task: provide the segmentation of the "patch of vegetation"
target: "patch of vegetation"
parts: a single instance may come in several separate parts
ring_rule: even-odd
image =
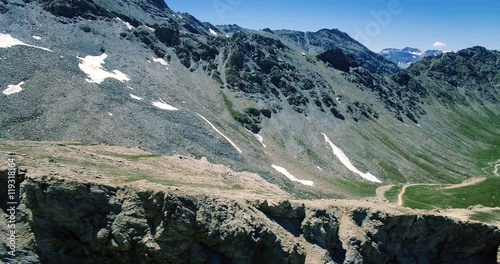
[[[233,190],[241,190],[245,189],[244,187],[239,184],[234,184],[230,186],[230,189]]]
[[[165,44],[168,47],[173,47],[181,43],[179,30],[168,25],[154,25],[155,29],[154,33],[158,40]]]
[[[160,155],[154,154],[149,154],[137,155],[133,155],[121,154],[113,153],[112,156],[125,159],[131,161],[135,161],[140,160],[144,158],[147,158],[160,157]]]
[[[305,152],[308,157],[311,161],[320,162],[321,162],[321,159],[312,148],[305,143],[302,139],[296,139],[297,144],[304,149]]]
[[[469,218],[472,220],[481,222],[486,223],[494,223],[500,221],[500,210],[496,209],[497,210],[493,210],[490,212],[476,212]]]
[[[413,186],[407,188],[403,198],[404,200],[404,206],[416,209],[432,209],[439,208],[443,209],[450,208],[466,208],[471,206],[480,205],[487,207],[500,207],[500,195],[498,191],[500,188],[500,178],[490,178],[474,185],[451,189],[444,189],[445,186],[441,185],[427,186]]]
[[[222,97],[225,104],[232,117],[246,128],[257,135],[261,130],[262,112],[257,109],[252,107],[248,108],[242,113],[238,111],[233,108],[233,103],[222,91],[221,93]]]
[[[120,179],[120,182],[126,183],[130,183],[142,180],[149,180],[150,176],[145,174],[131,173],[133,174],[128,176],[124,179]],[[178,186],[177,184],[176,186]]]
[[[222,85],[223,83],[223,82],[220,76],[220,72],[216,70],[214,70],[211,77],[212,77],[212,79],[216,81],[218,83]]]
[[[429,161],[429,157],[424,159],[425,155],[421,154],[416,155],[412,153],[412,154],[405,151],[392,141],[385,135],[378,130],[374,128],[370,130],[371,134],[380,141],[386,146],[390,149],[395,152],[402,157],[418,167],[424,171],[428,173],[428,175],[434,178],[438,178],[443,181],[446,182],[454,181],[455,180],[450,178],[444,173],[435,167],[442,164]]]
[[[241,116],[242,114],[238,111],[234,110],[233,106],[234,106],[232,101],[222,92],[221,93],[221,94],[223,98],[224,103],[226,107],[230,113],[232,117],[236,120],[237,120],[242,117]]]
[[[393,186],[390,190],[386,191],[384,195],[387,200],[391,203],[397,203],[398,201],[398,194],[401,192],[402,186]]]
[[[261,120],[262,122],[261,112],[255,108],[251,107],[252,108],[246,108],[244,111],[236,121],[240,122],[244,127],[256,134],[260,133],[261,127]]]
[[[389,163],[384,161],[382,161],[378,163],[381,168],[383,169],[385,176],[384,178],[387,179],[396,180],[394,181],[402,182],[406,181],[406,178],[404,176],[396,167]]]
[[[376,196],[376,190],[380,185],[364,181],[352,180],[337,180],[333,181],[331,182],[342,190],[348,195],[352,195],[355,198],[359,198],[372,197]]]
[[[479,169],[490,166],[488,163],[493,162],[500,158],[500,138],[497,133],[500,129],[500,116],[485,107],[481,110],[488,115],[488,117],[479,119],[476,115],[465,113],[456,109],[455,110],[458,116],[453,119],[455,124],[457,125],[457,131],[462,135],[473,141],[480,143],[476,144],[477,148],[471,151],[470,154]]]
[[[101,144],[99,143],[93,143],[77,142],[71,142],[69,143],[65,143],[65,145],[70,146],[97,146]]]

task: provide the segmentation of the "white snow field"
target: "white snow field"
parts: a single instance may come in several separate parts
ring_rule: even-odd
[[[343,151],[335,145],[334,144],[325,133],[322,133],[323,137],[324,135],[325,142],[329,144],[332,149],[333,153],[341,162],[345,167],[354,173],[358,174],[358,175],[367,180],[373,182],[380,183],[382,182],[373,175],[368,172],[367,173],[363,173],[356,168],[350,161]]]
[[[169,70],[169,63],[167,62],[162,58],[153,58],[155,57],[152,58],[153,62],[158,63],[164,66],[166,66],[166,70]]]
[[[313,181],[305,180],[300,180],[296,177],[287,171],[285,168],[272,164],[272,168],[274,169],[285,176],[291,181],[294,182],[298,182],[304,185],[309,186],[314,186],[314,182]]]
[[[132,99],[138,100],[142,100],[142,98],[138,96],[131,94],[129,94]]]
[[[131,30],[135,27],[133,26],[129,23],[124,21],[121,19],[117,17],[116,19],[124,24],[128,29],[129,30]]]
[[[16,85],[8,85],[7,87],[2,93],[6,95],[9,95],[21,92],[22,91],[22,87],[21,86],[26,83],[23,81]]]
[[[87,74],[88,78],[86,80],[87,82],[100,84],[107,78],[113,78],[123,82],[129,81],[131,79],[127,75],[123,73],[118,70],[113,70],[112,72],[105,70],[101,65],[105,63],[104,61],[107,57],[106,53],[101,54],[103,55],[97,56],[87,56],[83,58],[76,56],[80,61],[79,67],[83,72]]]
[[[153,62],[158,63],[162,64],[160,65],[168,66],[169,64],[162,58],[154,58],[153,56]]]
[[[218,34],[217,32],[210,28],[209,31],[209,33],[215,36],[219,35]]]
[[[258,134],[254,134],[254,135],[257,139],[262,145],[265,149],[266,147],[265,143],[264,145],[264,140],[262,136]]]
[[[264,140],[262,136],[258,134],[255,134],[251,131],[245,128],[245,130],[252,134],[261,144],[264,148],[268,147],[264,144]]]
[[[173,111],[177,111],[178,110],[177,108],[170,105],[166,103],[162,100],[163,101],[151,101],[151,104],[156,107],[163,110]]]
[[[228,141],[239,153],[242,153],[242,151],[234,142],[221,132],[209,121],[204,117],[198,113],[196,113],[196,114],[209,124],[214,130]]]
[[[13,37],[9,34],[0,33],[0,48],[9,48],[15,46],[26,46],[35,48],[40,49],[46,51],[53,52],[49,49],[37,46],[27,44]]]

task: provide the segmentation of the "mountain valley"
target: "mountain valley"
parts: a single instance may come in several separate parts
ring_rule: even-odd
[[[500,52],[477,46],[455,52],[426,54],[410,48],[375,53],[336,28],[307,32],[288,30],[252,30],[233,25],[211,25],[188,14],[173,11],[162,0],[69,0],[2,0],[0,6],[0,152],[2,160],[15,155],[19,167],[27,170],[19,208],[23,213],[23,244],[26,263],[80,261],[94,254],[98,262],[128,259],[138,262],[197,263],[262,263],[258,256],[274,255],[274,263],[352,263],[371,259],[378,263],[461,262],[494,261],[500,240],[499,221],[500,114]],[[413,254],[411,248],[420,231],[430,235],[432,243]],[[402,67],[386,58],[399,52],[410,54]],[[231,247],[230,242],[253,251],[250,257]],[[77,220],[67,211],[78,204],[82,213]],[[460,243],[460,233],[471,241],[480,241],[477,247]],[[87,217],[97,212],[91,208],[100,208],[103,218]],[[6,262],[5,246],[0,246],[0,259]],[[255,230],[252,242],[242,230]],[[72,252],[66,241],[82,246]],[[66,232],[51,240],[60,228]],[[193,239],[181,244],[183,235]],[[75,224],[56,224],[61,219]],[[176,248],[169,254],[159,249]],[[80,205],[89,197],[89,206]],[[64,197],[74,197],[69,205]]]

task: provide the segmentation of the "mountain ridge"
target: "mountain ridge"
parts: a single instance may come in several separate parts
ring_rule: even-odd
[[[455,115],[451,107],[458,106],[462,116],[476,116],[483,127],[490,119],[497,120],[498,89],[496,73],[498,52],[474,49],[463,51],[491,58],[482,67],[489,70],[478,72],[473,82],[456,75],[454,82],[442,82],[443,76],[448,74],[449,55],[426,59],[412,66],[405,72],[338,30],[320,30],[316,32],[276,31],[253,31],[234,26],[214,26],[147,1],[122,1],[128,5],[125,9],[115,2],[103,1],[70,3],[87,19],[58,13],[69,3],[58,1],[33,1],[18,5],[4,4],[9,11],[0,23],[5,26],[6,32],[25,41],[49,48],[53,53],[17,46],[0,50],[9,66],[0,81],[3,87],[26,80],[21,93],[2,97],[0,103],[6,110],[0,118],[2,127],[0,137],[8,139],[99,141],[114,145],[138,146],[156,153],[207,156],[211,161],[228,165],[237,170],[251,170],[274,182],[282,182],[284,177],[272,169],[271,165],[278,165],[303,178],[332,185],[332,179],[350,179],[355,176],[341,164],[324,142],[321,132],[325,134],[346,153],[356,167],[365,172],[369,171],[383,180],[403,182],[420,179],[460,183],[468,174],[462,166],[449,165],[452,157],[471,165],[473,160],[457,154],[476,152],[477,140],[467,133],[454,139],[430,137],[430,142],[415,142],[404,137],[429,137],[434,131],[419,131],[419,126],[431,127],[442,119],[438,116]],[[117,69],[131,80],[123,82],[108,78],[98,85],[86,82],[78,58],[107,54],[103,67],[110,72]],[[435,165],[425,150],[442,141],[454,147],[459,140],[471,142],[471,147],[453,154],[453,150],[437,150],[445,159]],[[8,23],[21,10],[26,10],[31,22]],[[454,123],[436,126],[439,135],[456,129]],[[55,65],[50,73],[38,64],[39,59]],[[452,176],[446,176],[441,166],[451,166]],[[478,67],[465,60],[459,59],[465,68]],[[64,40],[57,38],[55,32],[68,32]],[[54,28],[40,28],[41,23],[52,23]],[[230,139],[244,154],[239,153],[225,138]],[[297,185],[297,193],[305,194],[304,186]],[[440,77],[432,73],[436,67],[440,70]],[[494,140],[490,128],[486,139]],[[335,180],[332,190],[341,188]],[[486,173],[474,165],[476,173]],[[19,61],[18,56],[25,56],[26,62]],[[404,168],[407,174],[394,173]],[[21,65],[26,70],[21,73],[17,70]],[[465,117],[461,123],[470,127]],[[41,94],[35,87],[44,87]],[[62,95],[59,106],[54,104]],[[403,137],[394,128],[401,129]],[[36,34],[41,40],[32,39]],[[172,107],[180,111],[168,111]]]

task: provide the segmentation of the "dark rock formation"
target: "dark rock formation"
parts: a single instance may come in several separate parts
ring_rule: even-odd
[[[346,54],[341,50],[342,49],[337,48],[335,49],[329,50],[317,55],[317,58],[328,64],[330,66],[336,69],[345,72],[349,72],[350,67],[357,67],[361,65],[357,63],[352,55]]]
[[[477,223],[463,223],[439,216],[425,215],[408,215],[385,213],[374,209],[337,206],[321,208],[294,202],[238,201],[225,198],[186,195],[177,191],[141,190],[58,180],[30,179],[24,188],[23,210],[31,215],[29,221],[36,244],[31,250],[36,250],[42,263],[277,263],[303,263],[307,260],[334,263],[494,263],[500,241],[500,232],[497,228]],[[313,247],[322,252],[318,255],[310,252]]]

